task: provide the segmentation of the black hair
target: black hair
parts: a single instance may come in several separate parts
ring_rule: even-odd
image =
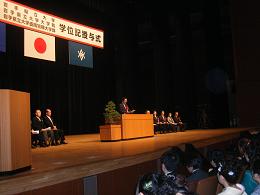
[[[201,169],[202,167],[203,160],[202,159],[200,156],[191,156],[191,158],[187,159],[186,164],[187,167],[192,167],[194,169]]]
[[[213,161],[216,165],[218,167],[222,164],[224,164],[225,156],[224,151],[219,149],[216,149],[209,151],[207,154],[208,161],[211,161],[209,162]]]
[[[247,138],[241,138],[238,142],[238,146],[243,154],[241,155],[245,155],[245,153],[248,157],[250,162],[255,156],[256,154],[256,147],[254,143],[251,139]]]
[[[173,152],[170,150],[168,151],[167,151],[161,156],[160,160],[163,165],[164,163],[165,168],[170,172],[175,173],[180,164],[180,158],[178,154]]]
[[[145,195],[156,195],[160,184],[158,183],[162,182],[160,176],[160,174],[154,173],[147,173],[139,178],[138,184],[137,186],[137,190],[136,194],[139,194],[137,193],[141,192]]]
[[[165,179],[165,178],[162,174],[156,173],[149,173],[140,177],[137,188],[136,194],[140,193],[141,192],[145,195],[175,195],[174,190],[175,190],[174,185],[170,180]]]
[[[231,184],[235,184],[239,182],[239,179],[241,175],[242,169],[241,163],[239,163],[239,161],[235,159],[230,159],[232,160],[226,161],[226,163],[222,166],[220,166],[218,170],[218,174],[223,176],[226,180],[227,182]]]

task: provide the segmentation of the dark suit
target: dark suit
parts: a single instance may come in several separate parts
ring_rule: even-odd
[[[41,130],[45,128],[44,123],[41,117],[40,120],[38,117],[34,117],[33,116],[31,125],[32,129],[41,131]]]
[[[57,145],[59,139],[60,143],[64,143],[65,138],[63,130],[59,129],[55,130],[53,130],[56,143]],[[51,120],[46,116],[44,116],[43,119],[44,123],[46,128],[50,127],[51,129],[55,128],[53,127],[57,125],[55,123],[52,117]]]
[[[167,119],[164,115],[164,118],[163,116],[159,116],[159,122],[162,123],[167,123]]]
[[[173,118],[173,119],[176,124],[177,122],[178,128],[180,131],[184,131],[184,125],[181,120],[180,116],[176,117],[175,115]]]
[[[169,128],[168,129],[169,125],[167,123],[167,118],[165,116],[161,116],[160,114],[159,119],[159,127],[160,131],[165,132],[163,133],[168,132]]]
[[[123,103],[120,103],[119,108],[119,112],[122,114],[129,113],[130,110],[129,109],[128,105]]]
[[[159,132],[157,131],[160,131],[159,126],[159,117],[154,115],[153,114],[153,118],[154,132],[155,134]]]
[[[33,117],[31,123],[31,128],[34,130],[39,130],[39,134],[32,134],[32,144],[33,142],[36,146],[37,144],[37,140],[38,140],[40,145],[42,146],[48,143],[46,143],[46,142],[48,138],[47,131],[43,131],[41,130],[45,128],[44,123],[41,117],[40,119],[37,117]]]

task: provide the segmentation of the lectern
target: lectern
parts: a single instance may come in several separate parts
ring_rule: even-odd
[[[31,159],[31,152],[30,113],[30,95],[29,93],[12,90],[6,89],[0,89],[0,152],[0,175],[12,173],[17,172],[23,170],[30,169],[32,160]]]
[[[130,139],[137,138],[154,136],[153,119],[153,115],[151,114],[122,114],[122,139]]]

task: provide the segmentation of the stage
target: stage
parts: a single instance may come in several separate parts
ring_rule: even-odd
[[[90,134],[66,136],[66,140],[69,144],[42,148],[38,148],[32,149],[32,170],[24,172],[11,176],[0,177],[0,194],[14,194],[28,191],[56,184],[103,173],[157,159],[161,156],[162,153],[172,146],[181,146],[185,143],[192,143],[199,148],[237,138],[242,131],[249,131],[253,128],[227,128],[225,129],[215,129],[189,130],[182,132],[163,134],[159,134],[152,137],[129,140],[114,142],[101,142],[100,139],[99,134]]]

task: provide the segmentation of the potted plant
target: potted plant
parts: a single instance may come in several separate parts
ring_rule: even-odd
[[[105,119],[105,124],[120,124],[121,120],[121,116],[119,112],[117,111],[116,110],[116,106],[114,102],[113,101],[109,101],[106,106],[105,109],[104,117]]]
[[[106,105],[105,108],[104,117],[105,121],[105,125],[103,125],[99,126],[100,130],[100,137],[101,141],[116,141],[121,140],[121,114],[116,110],[116,106],[114,102],[113,101],[109,101]]]

